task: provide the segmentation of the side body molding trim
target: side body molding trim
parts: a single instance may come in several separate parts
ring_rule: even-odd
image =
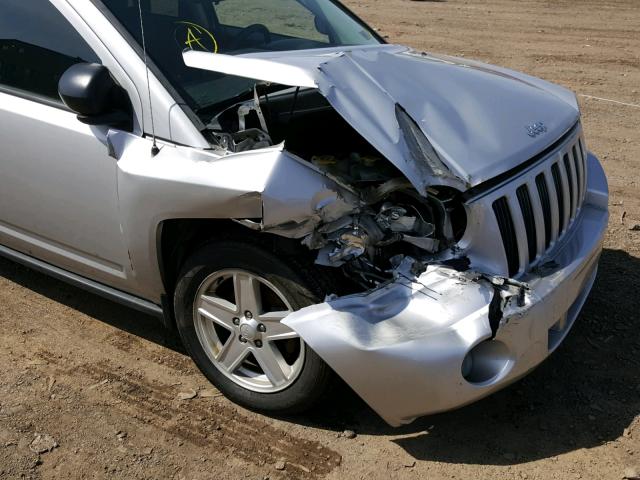
[[[40,260],[0,245],[0,255],[28,267],[51,276],[57,279],[67,283],[139,311],[159,318],[163,318],[163,311],[161,307],[151,302],[99,283],[49,264]]]

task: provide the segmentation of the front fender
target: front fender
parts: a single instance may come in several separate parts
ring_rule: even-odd
[[[157,231],[161,222],[172,219],[250,219],[258,228],[283,233],[298,238],[311,232],[316,224],[343,215],[357,206],[357,198],[345,188],[328,178],[311,165],[283,150],[282,145],[248,152],[229,154],[160,143],[160,151],[154,157],[151,153],[152,141],[123,132],[111,131],[108,138],[110,152],[117,162],[118,199],[122,229],[128,246],[133,274],[132,287],[137,295],[159,302],[164,289],[157,259]]]

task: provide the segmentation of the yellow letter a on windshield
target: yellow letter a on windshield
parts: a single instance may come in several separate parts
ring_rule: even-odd
[[[207,51],[207,50],[201,42],[199,37],[196,37],[193,32],[191,28],[192,27],[188,27],[187,35],[187,39],[185,43],[189,48],[193,49],[193,45],[194,43],[200,47],[203,50]]]

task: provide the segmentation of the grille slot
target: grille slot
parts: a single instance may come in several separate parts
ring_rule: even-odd
[[[529,257],[529,262],[533,262],[537,255],[537,243],[535,219],[528,188],[526,185],[521,185],[516,192],[524,222],[527,238],[527,244]]]
[[[586,188],[587,184],[586,177],[587,165],[585,152],[582,140],[579,140],[576,146],[574,146],[574,150],[577,152],[574,156],[576,164],[578,167],[580,173],[579,182],[580,192],[579,201],[580,207],[584,200],[586,192]]]
[[[558,164],[554,163],[551,169],[557,198],[558,208],[559,222],[558,235],[563,231],[564,227],[565,210],[564,207],[564,194],[562,180],[559,169]]]
[[[576,133],[569,138],[559,150],[542,162],[523,180],[509,184],[490,200],[501,236],[509,276],[514,276],[529,269],[536,261],[561,240],[569,228],[581,207],[586,191],[586,156],[580,133]]]
[[[563,160],[567,178],[569,195],[569,213],[568,218],[570,219],[574,217],[575,211],[575,205],[576,193],[574,187],[574,178],[570,162],[569,155],[565,153]]]
[[[582,169],[583,174],[582,181],[583,181],[582,188],[583,195],[581,199],[581,203],[583,201],[586,193],[587,182],[586,178],[587,164],[586,151],[582,140],[579,140],[578,145],[578,149],[583,170]]]
[[[583,195],[583,181],[582,174],[583,176],[582,160],[578,156],[576,145],[574,145],[572,149],[575,171],[576,171],[577,187],[577,195],[578,203],[580,203]]]
[[[545,248],[549,248],[551,242],[552,222],[551,206],[545,177],[543,172],[536,177],[536,184],[542,208],[545,236]]]
[[[493,209],[496,217],[503,242],[508,265],[509,275],[513,277],[519,270],[519,255],[516,232],[508,203],[506,197],[501,197],[493,203]]]

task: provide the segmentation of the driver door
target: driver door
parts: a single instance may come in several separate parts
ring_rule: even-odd
[[[2,56],[0,67],[0,244],[62,268],[118,288],[124,286],[128,270],[128,255],[119,219],[116,177],[116,161],[108,156],[106,144],[107,128],[84,125],[62,103],[57,94],[57,81],[68,67],[77,62],[100,62],[99,58],[61,13],[47,0],[3,0],[0,22],[0,49]]]

